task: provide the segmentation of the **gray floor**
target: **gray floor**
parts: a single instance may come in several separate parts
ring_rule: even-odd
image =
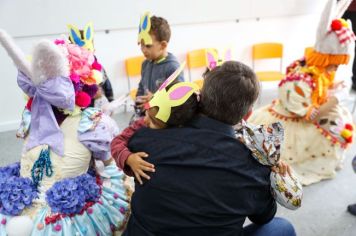
[[[356,144],[349,149],[344,165],[344,168],[340,171],[335,179],[312,185],[304,188],[304,197],[302,207],[296,211],[292,211],[279,207],[277,215],[285,217],[291,221],[294,225],[299,236],[349,236],[356,235],[356,217],[351,215],[346,212],[346,206],[351,203],[356,203],[356,177],[351,168],[351,161],[356,152]],[[15,131],[0,133],[0,151],[1,155],[0,162],[0,166],[19,160],[23,142],[15,137]],[[114,117],[121,129],[126,125],[131,115],[130,113],[121,113]],[[350,99],[350,108],[352,105],[352,99]]]

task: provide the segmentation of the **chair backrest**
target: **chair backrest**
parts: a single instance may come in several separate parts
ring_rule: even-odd
[[[305,56],[311,52],[313,51],[313,47],[306,47],[304,52],[304,56]]]
[[[208,64],[207,59],[207,50],[206,48],[204,49],[199,49],[187,52],[187,65],[189,73],[189,81],[192,81],[191,69],[198,68],[207,67]]]
[[[253,70],[255,67],[255,62],[256,60],[265,59],[276,59],[280,58],[281,62],[280,63],[280,71],[282,71],[282,67],[283,49],[283,44],[279,43],[275,43],[271,42],[272,43],[264,43],[254,44],[252,48],[252,52]]]
[[[188,68],[198,68],[203,67],[207,65],[207,49],[197,49],[199,50],[194,50],[187,53],[187,64]]]
[[[143,56],[135,56],[137,57],[132,57],[125,59],[125,64],[127,79],[129,92],[131,91],[130,78],[138,76],[142,75],[141,74],[141,68],[142,64],[145,59],[145,57]]]

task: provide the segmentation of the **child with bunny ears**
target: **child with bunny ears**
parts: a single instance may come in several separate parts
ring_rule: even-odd
[[[78,46],[86,49],[91,52],[95,52],[94,43],[94,29],[93,24],[94,23],[90,22],[85,25],[84,30],[79,30],[76,26],[69,24],[67,25],[69,33],[69,40],[74,44],[78,45]],[[91,105],[92,106],[100,108],[102,107],[102,103],[106,103],[114,101],[114,96],[112,86],[107,74],[104,68],[100,63],[96,63],[97,68],[97,70],[101,71],[102,75],[102,81],[99,85],[99,89],[97,94]],[[99,60],[94,56],[96,62]]]
[[[163,129],[169,127],[178,127],[184,125],[194,117],[198,112],[199,93],[198,86],[194,83],[174,83],[174,74],[165,81],[154,95],[152,100],[145,105],[146,113],[144,118],[135,122],[112,141],[111,147],[112,155],[119,167],[124,170],[126,174],[135,176],[137,181],[141,184],[143,184],[142,178],[150,179],[149,175],[144,172],[155,172],[155,166],[143,159],[148,157],[148,153],[142,152],[132,153],[128,148],[128,142],[133,134],[139,129],[144,126],[154,129]],[[300,186],[296,180],[280,175],[287,172],[291,174],[288,166],[283,163],[279,162],[280,144],[283,139],[283,128],[278,124],[268,127],[268,131],[276,131],[274,132],[261,132],[267,129],[259,126],[254,130],[242,121],[243,126],[236,129],[236,137],[252,151],[253,157],[263,165],[274,166],[276,172],[271,174],[272,190],[273,194],[278,202],[289,209],[295,209],[300,208],[302,191]],[[186,91],[186,93],[181,93],[182,98],[179,103],[173,102],[172,97],[177,97],[179,90]],[[257,135],[251,134],[252,129]],[[204,77],[209,76],[205,72]],[[174,103],[176,106],[169,107]],[[179,70],[174,73],[179,74]],[[287,193],[288,197],[283,196]]]
[[[126,174],[135,176],[137,181],[142,185],[142,181],[141,177],[148,179],[150,178],[144,171],[154,172],[155,170],[153,165],[142,159],[148,156],[145,152],[131,153],[127,147],[128,141],[135,132],[142,127],[148,127],[152,129],[162,129],[170,127],[178,127],[184,124],[193,118],[198,109],[199,93],[199,88],[196,84],[188,82],[178,82],[176,79],[183,69],[185,64],[182,64],[159,88],[150,101],[144,105],[146,111],[144,117],[136,121],[122,132],[119,136],[115,137],[111,145],[111,149],[112,155],[119,167],[124,170]]]
[[[151,16],[149,12],[146,12],[141,18],[139,28],[139,33],[137,42],[140,46],[142,53],[146,59],[142,64],[141,69],[141,79],[138,86],[138,90],[136,96],[136,115],[135,119],[142,116],[144,110],[143,105],[151,99],[152,93],[156,92],[160,84],[180,66],[176,58],[172,53],[168,52],[168,46],[171,36],[171,30],[169,24],[166,19],[156,16]],[[184,81],[183,73],[177,76],[178,81]]]

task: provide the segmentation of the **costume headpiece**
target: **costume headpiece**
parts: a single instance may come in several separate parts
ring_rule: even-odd
[[[217,49],[207,49],[207,62],[209,70],[211,70],[215,68],[217,66],[219,66],[224,63],[223,62],[232,60],[231,59],[231,49],[226,49],[223,55],[223,58],[222,56]]]
[[[149,12],[147,12],[142,16],[141,17],[139,26],[138,43],[139,45],[143,39],[144,44],[147,45],[152,45],[152,38],[149,32],[151,28],[151,17]]]
[[[65,40],[55,40],[55,42],[47,40],[42,40],[35,46],[31,65],[29,64],[21,50],[14,42],[12,38],[4,31],[0,29],[0,42],[3,46],[19,70],[18,80],[18,84],[23,91],[30,97],[30,106],[28,107],[31,112],[31,127],[28,141],[25,148],[28,150],[40,144],[48,144],[54,152],[63,157],[63,135],[59,128],[52,106],[72,114],[81,112],[81,108],[85,108],[89,105],[97,90],[97,78],[100,73],[101,66],[94,59],[93,53],[87,50]],[[40,126],[46,125],[46,133],[42,132]]]
[[[319,66],[324,67],[332,64],[337,65],[348,63],[350,56],[354,49],[355,36],[352,30],[351,20],[346,21],[340,18],[353,0],[342,0],[338,2],[336,7],[336,0],[328,0],[328,1],[322,13],[317,32],[316,42],[313,50],[306,55],[306,61],[309,66]]]
[[[149,102],[144,105],[146,110],[152,107],[158,107],[158,111],[155,117],[163,122],[167,122],[170,116],[171,112],[171,108],[174,107],[179,106],[185,103],[193,93],[196,93],[200,90],[197,84],[189,82],[180,82],[174,85],[166,91],[166,89],[177,77],[182,71],[186,63],[182,63],[180,66],[170,77],[166,79],[153,96]]]
[[[67,25],[67,26],[69,30],[69,36],[71,41],[77,45],[81,47],[83,47],[90,51],[94,51],[93,39],[94,37],[94,31],[92,22],[88,22],[84,28],[83,33],[82,35],[77,27],[70,24]]]

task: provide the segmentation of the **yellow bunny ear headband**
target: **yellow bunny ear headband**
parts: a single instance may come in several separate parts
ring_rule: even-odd
[[[150,12],[146,12],[143,16],[141,16],[139,27],[138,42],[139,45],[143,39],[144,44],[147,45],[152,45],[152,38],[149,33],[149,32],[151,28]]]
[[[76,44],[81,47],[83,47],[90,51],[94,51],[93,39],[94,37],[94,31],[92,22],[88,22],[90,23],[87,23],[83,31],[83,35],[81,34],[79,29],[75,26],[70,24],[67,25],[69,31],[69,35],[70,41]]]
[[[224,53],[223,58],[217,49],[210,48],[208,49],[207,50],[206,54],[208,69],[211,70],[218,66],[219,66],[224,63],[223,62],[232,60],[231,59],[231,49],[226,49]]]
[[[159,109],[155,117],[163,122],[167,122],[171,114],[171,108],[174,107],[179,106],[185,103],[193,93],[199,93],[199,88],[197,84],[189,82],[180,82],[174,85],[167,91],[166,89],[177,77],[182,71],[186,63],[182,63],[178,69],[168,78],[164,82],[153,96],[153,97],[149,102],[144,105],[146,110],[153,107],[158,107]]]

